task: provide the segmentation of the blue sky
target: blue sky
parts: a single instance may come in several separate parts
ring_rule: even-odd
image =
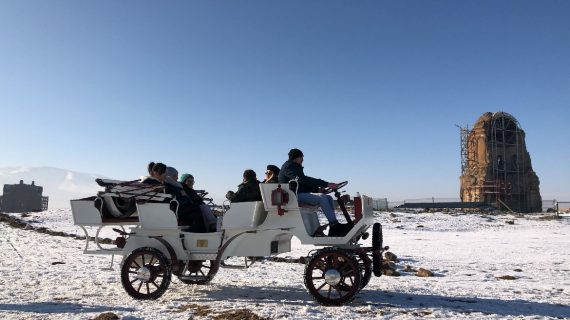
[[[90,1],[1,1],[0,6],[0,133],[2,139],[0,165],[52,166],[105,175],[119,179],[132,179],[144,174],[149,161],[160,161],[195,175],[198,188],[205,188],[218,197],[239,184],[243,170],[251,167],[261,176],[267,163],[283,164],[291,147],[305,151],[305,173],[331,181],[349,180],[348,190],[395,200],[430,197],[458,197],[460,168],[459,134],[455,124],[472,125],[483,112],[505,111],[516,117],[527,134],[527,143],[544,199],[570,199],[570,128],[570,1]]]

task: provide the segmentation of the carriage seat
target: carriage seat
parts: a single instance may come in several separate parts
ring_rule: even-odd
[[[172,211],[170,203],[158,202],[146,202],[144,203],[137,203],[137,209],[141,227],[149,229],[180,229],[186,227],[179,227],[178,219],[176,213]]]
[[[265,209],[262,201],[253,201],[249,202],[243,202],[231,203],[230,208],[224,215],[223,222],[223,228],[251,229],[255,228],[263,223],[267,217],[267,212]]]

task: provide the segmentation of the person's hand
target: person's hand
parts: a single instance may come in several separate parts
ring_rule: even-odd
[[[338,187],[339,186],[335,183],[328,183],[327,188],[329,188],[333,190],[336,190]]]

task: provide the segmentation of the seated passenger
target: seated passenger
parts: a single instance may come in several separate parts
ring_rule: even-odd
[[[166,174],[165,183],[177,188],[182,189],[184,189],[183,188],[182,184],[178,182],[178,172],[175,168],[168,166],[167,166],[166,170]]]
[[[164,184],[164,182],[166,178],[166,165],[162,163],[158,163],[150,162],[148,166],[149,177],[144,177],[141,182],[144,183],[154,185]]]
[[[270,164],[271,165],[267,165],[267,168],[265,174],[265,178],[262,183],[278,183],[278,178],[280,170],[277,166]]]
[[[176,201],[178,201],[178,219],[180,220],[180,224],[190,226],[189,231],[198,233],[207,232],[199,205],[192,202],[190,198],[184,193],[183,189],[168,183],[165,183],[167,166],[163,164],[151,162],[149,165],[149,171],[151,176],[146,178],[141,182],[155,185],[160,184],[165,185],[165,192],[173,196]]]
[[[194,178],[191,174],[185,173],[180,178],[179,183],[181,183],[184,191],[193,202],[199,205],[202,215],[204,221],[209,231],[215,232],[217,227],[217,219],[214,215],[211,209],[203,200],[193,188],[194,184]]]
[[[253,170],[249,169],[244,171],[243,176],[243,182],[238,187],[237,192],[227,191],[226,198],[232,202],[238,202],[261,201],[262,197],[259,185],[261,183],[256,179],[256,174]]]
[[[203,200],[194,189],[194,185],[195,181],[194,177],[191,174],[185,173],[180,176],[179,183],[183,184],[182,185],[182,187],[185,192],[190,198],[192,201],[200,205],[204,204]]]

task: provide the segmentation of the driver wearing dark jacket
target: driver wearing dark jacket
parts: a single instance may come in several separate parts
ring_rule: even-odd
[[[350,229],[349,225],[340,224],[335,215],[333,199],[329,196],[324,194],[313,194],[319,192],[319,189],[328,187],[332,189],[336,189],[338,185],[323,180],[304,175],[302,164],[304,160],[304,156],[301,150],[297,149],[291,149],[288,155],[290,159],[283,164],[279,173],[279,183],[287,183],[291,180],[298,179],[298,185],[297,194],[298,202],[316,206],[319,205],[323,211],[329,222],[330,227],[329,236],[344,236]]]

